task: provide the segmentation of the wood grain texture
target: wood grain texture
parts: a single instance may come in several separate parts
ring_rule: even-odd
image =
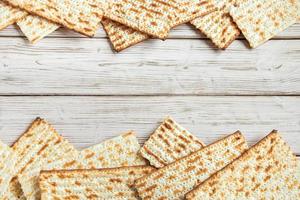
[[[250,144],[254,143],[267,134],[273,129],[278,129],[295,152],[300,156],[300,97],[187,97],[174,97],[169,96],[159,97],[68,97],[61,96],[39,97],[23,97],[0,97],[0,138],[10,144],[21,134],[32,120],[38,116],[45,118],[56,127],[59,133],[65,136],[78,147],[85,147],[118,135],[123,132],[129,130],[136,130],[141,142],[147,138],[163,119],[167,115],[171,115],[176,121],[196,135],[207,144],[208,144],[238,129],[244,133]]]
[[[120,53],[114,53],[106,39],[71,38],[56,38],[46,39],[34,46],[26,44],[22,38],[0,38],[0,95],[7,95],[146,95],[300,95],[300,70],[299,66],[300,60],[300,40],[273,40],[255,49],[248,49],[243,41],[235,41],[226,51],[216,50],[203,40],[183,39],[185,40],[171,39],[164,42],[157,40],[151,40],[137,45]]]
[[[184,24],[174,28],[170,33],[169,38],[200,38],[202,39],[207,38],[202,34],[190,24]],[[290,27],[286,30],[278,34],[275,38],[278,39],[299,39],[300,37],[300,23],[297,23]],[[82,35],[64,28],[62,28],[57,31],[54,32],[47,37],[61,37],[68,38],[73,37],[77,38],[86,37]],[[18,29],[18,28],[12,25],[3,30],[0,31],[0,37],[15,36],[23,36],[23,35]],[[97,32],[95,36],[97,38],[105,38],[107,37],[104,31],[101,27]],[[243,38],[242,36],[239,38]]]
[[[81,35],[63,28],[53,33],[35,45],[29,45],[20,31],[13,26],[0,31],[0,139],[10,144],[23,132],[35,117],[40,116],[49,120],[58,130],[79,148],[86,147],[117,135],[127,130],[136,130],[142,143],[166,115],[171,115],[181,124],[199,137],[207,144],[240,128],[252,145],[273,129],[278,129],[296,153],[300,155],[300,43],[300,24],[296,24],[279,34],[272,40],[256,49],[250,49],[242,36],[225,51],[216,50],[207,38],[189,25],[182,25],[175,28],[165,42],[158,40],[149,40],[128,49],[118,54],[112,51],[105,32],[100,28],[95,38],[85,38]]]

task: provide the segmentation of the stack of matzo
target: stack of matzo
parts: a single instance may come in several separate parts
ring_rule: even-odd
[[[50,124],[38,117],[30,127],[17,141],[11,148],[0,142],[0,190],[1,200],[25,200],[92,199],[115,200],[130,199],[134,200],[143,199],[165,200],[172,199],[223,199],[227,200],[236,199],[283,199],[294,200],[300,198],[300,163],[287,145],[275,131],[249,149],[243,135],[238,131],[222,139],[206,146],[197,138],[168,116],[154,132],[141,148],[133,131],[131,131],[91,147],[78,151],[60,135],[55,130]],[[144,159],[149,160],[149,165]]]
[[[299,19],[299,2],[296,0],[247,0],[243,1],[235,0],[213,0],[209,1],[203,0],[125,0],[54,0],[50,1],[46,0],[0,0],[0,30],[11,24],[16,23],[32,44],[56,30],[60,25],[88,36],[94,36],[101,22],[115,50],[120,51],[134,45],[151,37],[154,38],[166,39],[171,29],[178,25],[189,22],[207,36],[218,48],[223,49],[227,48],[239,35],[241,31],[249,42],[251,47],[256,47],[294,23]]]

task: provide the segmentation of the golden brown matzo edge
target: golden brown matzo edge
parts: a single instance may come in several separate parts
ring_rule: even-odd
[[[31,15],[36,15],[41,17],[51,22],[62,25],[63,27],[67,27],[66,28],[74,31],[84,35],[88,37],[94,37],[96,31],[95,30],[93,34],[88,34],[90,33],[81,30],[72,28],[67,26],[66,25],[59,22],[43,16],[41,16],[37,13],[36,13],[33,11],[29,9],[26,9],[26,12]],[[24,9],[20,7],[12,2],[9,1],[11,0],[2,0],[4,1],[10,5],[16,7],[20,9]],[[99,29],[101,22],[102,19],[99,22],[97,31]],[[103,19],[103,15],[102,13],[102,17]]]
[[[47,179],[53,175],[63,175],[63,174],[67,176],[69,175],[74,176],[74,175],[83,173],[83,174],[91,172],[91,173],[95,172],[95,173],[99,172],[100,173],[118,172],[124,170],[128,170],[128,171],[136,169],[137,170],[146,171],[150,171],[146,173],[151,173],[156,170],[154,167],[144,165],[141,165],[137,166],[132,166],[120,167],[112,168],[92,169],[84,169],[64,170],[45,170],[40,173],[38,181],[39,187],[42,188],[45,181],[46,183],[47,181]],[[43,194],[43,189],[42,192]]]
[[[140,169],[150,169],[155,170],[157,169],[151,166],[145,165],[139,165],[135,166],[126,166],[122,167],[108,168],[90,169],[81,169],[63,170],[42,170],[40,173],[40,177],[44,174],[57,174],[66,172],[67,173],[71,173],[73,172],[78,173],[88,171],[96,171],[94,172],[100,171],[102,172],[109,171],[107,172],[112,171],[127,169],[135,169],[133,168]]]
[[[110,41],[115,51],[119,52],[124,50],[137,44],[150,38],[150,36],[148,36],[143,39],[133,39],[132,42],[128,42],[127,40],[128,45],[125,45],[121,47],[118,47],[113,40],[112,36],[110,32],[110,29],[108,25],[109,21],[113,21],[112,20],[104,18],[101,22],[106,33],[109,38]],[[140,33],[146,35],[146,34],[133,29],[128,27],[128,28]],[[125,26],[126,25],[120,24],[121,26]],[[113,23],[117,23],[119,22],[115,22]]]
[[[230,137],[236,134],[240,135],[244,140],[246,142],[245,138],[242,133],[238,130],[237,131],[233,133],[228,135],[225,137],[215,141],[212,143],[206,146],[205,146],[197,151],[183,157],[163,167],[158,170],[161,170],[162,171],[168,168],[169,168],[170,164],[171,165],[177,164],[175,163],[186,158],[193,154],[196,154],[197,152],[209,147],[224,140],[225,140]],[[149,175],[147,175],[139,179],[136,180],[142,181],[147,178],[147,177],[151,175],[150,173]]]
[[[34,127],[38,126],[38,125],[43,123],[43,124],[47,122],[42,118],[38,117],[36,117],[25,130],[13,143],[11,146],[12,147],[18,142],[19,142],[22,137],[28,132],[32,129],[34,129]]]
[[[194,195],[194,193],[196,193],[202,185],[211,180],[212,180],[217,177],[218,174],[221,173],[226,170],[233,166],[237,165],[240,162],[242,162],[244,157],[248,156],[249,152],[253,151],[253,149],[258,148],[262,145],[263,145],[262,143],[275,135],[276,137],[280,137],[277,130],[273,130],[273,131],[259,141],[247,150],[244,153],[229,164],[219,171],[218,171],[213,174],[207,179],[192,190],[186,194],[186,200],[192,200]]]

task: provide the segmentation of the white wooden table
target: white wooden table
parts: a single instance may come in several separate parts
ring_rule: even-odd
[[[181,26],[172,31],[169,39],[165,41],[149,40],[119,53],[113,52],[104,32],[100,29],[95,38],[86,38],[73,32],[61,29],[35,45],[29,45],[20,32],[12,26],[0,32],[0,138],[10,144],[21,134],[35,117],[40,116],[52,123],[60,133],[66,137],[79,148],[91,145],[131,129],[136,131],[142,143],[166,115],[171,115],[181,124],[199,137],[207,144],[238,129],[244,133],[251,145],[274,129],[278,129],[297,155],[300,154],[300,24],[296,24],[270,41],[256,49],[249,49],[245,40],[241,37],[225,51],[216,50],[207,39],[188,25]]]

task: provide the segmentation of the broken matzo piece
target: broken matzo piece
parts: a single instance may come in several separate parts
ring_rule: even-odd
[[[138,199],[136,191],[132,187],[135,180],[154,171],[155,169],[149,166],[137,166],[133,167],[126,167],[106,169],[82,170],[58,171],[42,171],[40,177],[40,185],[42,193],[42,199],[45,200],[68,199],[101,199],[105,200],[109,199],[116,200],[120,200],[124,199],[133,200]]]
[[[13,178],[14,177],[16,172],[14,167],[16,162],[16,155],[10,147],[0,141],[0,196],[3,197],[6,193],[9,187],[10,182]]]
[[[213,11],[216,8],[207,1],[202,1],[178,0],[174,1],[160,0],[145,0],[147,1],[131,0],[126,1],[120,0],[113,0],[108,3],[107,8],[107,12],[104,13],[105,17],[125,25],[129,27],[152,36],[162,39],[166,38],[171,28],[175,26],[189,21],[195,18],[203,15]]]
[[[58,0],[54,0],[50,1],[46,0],[5,0],[12,5],[23,9],[29,12],[40,16],[51,21],[88,36],[93,36],[98,28],[99,28],[100,22],[103,16],[103,9],[104,5],[102,2],[95,0],[66,0],[62,1]]]
[[[56,162],[72,156],[72,154],[76,151],[74,147],[70,144],[61,136],[56,132],[52,126],[42,119],[37,118],[32,124],[26,132],[22,135],[12,147],[17,155],[17,161],[15,167],[17,174],[19,182],[20,181],[22,189],[27,200],[39,199],[39,193],[38,186],[36,181],[40,171],[45,167],[55,161]],[[25,179],[27,181],[21,181]]]
[[[23,18],[27,15],[27,12],[21,10],[17,8],[15,8],[9,5],[4,2],[0,1],[0,30],[1,30],[12,24],[13,24],[17,21]]]
[[[103,26],[115,50],[119,52],[127,48],[136,44],[149,38],[149,36],[148,35],[141,32],[135,30],[124,25],[105,18],[102,21]]]
[[[140,158],[138,151],[140,150],[140,146],[134,132],[131,131],[111,139],[97,145],[88,148],[81,151],[78,159],[81,165],[80,168],[82,169],[86,168],[90,169],[103,168],[108,168],[124,166],[141,165],[145,165],[146,163],[144,159]]]
[[[220,171],[215,174],[187,195],[187,200],[208,200],[219,199],[228,200],[237,199],[241,200],[252,199],[280,199],[291,200],[300,199],[300,164],[296,156],[292,152],[290,148],[282,139],[276,131],[274,131],[259,142],[243,154],[243,155]]]
[[[247,0],[239,2],[236,6],[233,6],[230,10],[230,14],[237,25],[245,37],[248,41],[251,47],[254,48],[265,42],[277,34],[296,22],[297,18],[297,0]]]
[[[21,30],[31,43],[35,43],[43,38],[53,32],[59,28],[59,25],[42,18],[37,16],[29,15],[24,18],[18,21],[17,20],[17,24]]]
[[[225,49],[239,36],[240,32],[237,26],[233,21],[229,13],[229,8],[236,3],[237,0],[212,0],[212,4],[219,9],[211,13],[202,17],[197,18],[191,21],[192,26],[193,25],[209,38],[213,43],[216,46],[221,49]]]
[[[139,179],[135,183],[135,188],[137,189],[139,196],[143,199],[162,199],[166,200],[177,199],[183,199],[186,193],[190,191],[195,187],[206,179],[211,175],[224,167],[242,154],[247,148],[246,141],[240,132],[237,132],[221,140],[207,146],[191,154],[156,171]]]
[[[150,161],[150,164],[158,168],[160,168],[196,151],[204,147],[204,143],[194,136],[188,131],[177,123],[171,118],[167,117],[162,123],[154,132],[141,148],[140,153],[143,157]]]
[[[230,15],[222,10],[218,10],[202,17],[197,18],[191,21],[192,26],[193,25],[209,38],[213,43],[215,46],[221,49],[225,49],[240,35],[240,31],[236,25],[233,21]]]

